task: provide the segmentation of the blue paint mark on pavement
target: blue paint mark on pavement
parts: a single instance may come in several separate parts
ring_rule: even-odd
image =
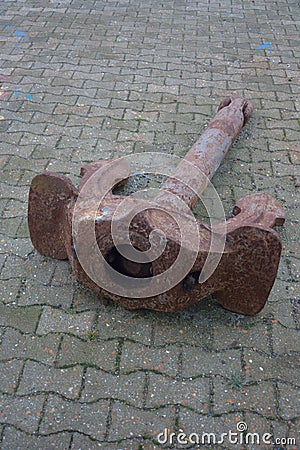
[[[16,30],[14,33],[16,40],[14,44],[15,46],[19,46],[22,44],[20,43],[29,42],[29,38],[26,32],[22,30]]]
[[[270,54],[271,53],[272,53],[271,45],[273,45],[269,42],[263,42],[258,48],[257,46],[257,50],[263,50],[268,49]]]
[[[22,30],[16,30],[14,34],[16,38],[17,38],[24,41],[29,41],[29,37],[28,37],[26,32]]]

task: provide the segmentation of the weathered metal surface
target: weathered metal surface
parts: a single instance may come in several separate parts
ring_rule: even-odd
[[[66,226],[66,214],[67,208],[73,200],[77,198],[77,190],[71,181],[66,177],[62,175],[50,172],[44,172],[35,177],[32,181],[29,194],[28,211],[28,222],[31,240],[35,248],[43,255],[58,259],[67,259],[65,240]]]
[[[204,190],[207,183],[207,179],[211,180],[235,139],[240,131],[250,118],[253,111],[252,105],[248,100],[239,98],[231,98],[227,97],[220,103],[217,114],[200,137],[194,144],[186,155],[183,161],[174,172],[174,178],[169,178],[162,186],[162,191],[170,191],[185,202],[189,207],[193,207],[197,203],[199,196]],[[202,180],[199,180],[199,172],[197,172],[198,176],[194,183],[192,182],[193,172],[189,173],[190,167],[184,162],[189,162],[204,175]],[[194,193],[189,187],[193,185]]]
[[[190,273],[174,287],[159,295],[136,298],[115,295],[103,289],[92,280],[83,269],[76,254],[72,234],[72,219],[77,197],[87,180],[100,168],[110,163],[110,159],[89,164],[81,169],[82,181],[78,191],[66,177],[56,174],[47,172],[37,175],[32,182],[29,195],[28,220],[31,239],[36,249],[42,254],[60,259],[69,258],[76,280],[83,285],[107,296],[128,309],[146,308],[161,311],[178,311],[211,294],[215,297],[224,308],[237,313],[252,315],[260,311],[265,304],[276,277],[281,251],[281,240],[279,234],[271,227],[282,225],[285,219],[285,211],[272,197],[265,193],[249,195],[238,201],[233,211],[236,216],[226,222],[227,229],[225,246],[219,265],[212,275],[203,283],[199,284],[198,279],[208,253],[213,231],[204,223],[197,221],[199,231],[200,249]],[[180,249],[180,235],[176,222],[169,219],[168,215],[161,211],[147,210],[138,214],[131,223],[130,236],[133,246],[142,251],[148,250],[150,233],[156,229],[162,230],[166,239],[165,251],[157,260],[147,263],[132,262],[119,254],[114,245],[111,233],[112,216],[123,198],[110,193],[99,207],[99,211],[105,211],[95,223],[95,234],[98,246],[108,263],[117,271],[128,276],[147,280],[172,266]],[[214,174],[238,133],[251,116],[252,106],[248,100],[226,98],[221,103],[218,112],[203,134],[187,154],[185,160],[197,167],[210,179]],[[173,177],[168,179],[163,185],[164,192],[158,193],[157,200],[165,200],[167,191],[182,199],[190,208],[194,205],[207,184],[205,177],[195,180],[184,163],[178,166]],[[92,214],[90,218],[87,207],[83,213],[82,220],[95,220]],[[214,227],[214,233],[218,232],[218,227]]]

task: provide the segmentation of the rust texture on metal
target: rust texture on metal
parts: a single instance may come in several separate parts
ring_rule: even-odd
[[[199,139],[194,144],[185,156],[183,163],[178,166],[174,173],[174,177],[167,180],[162,187],[162,191],[170,191],[187,203],[191,208],[197,203],[199,196],[205,188],[207,181],[206,177],[210,180],[214,175],[239,132],[250,118],[253,110],[252,104],[246,99],[227,97],[219,105],[218,112]],[[186,166],[185,161],[189,162],[203,173],[203,180],[198,180],[193,193],[189,187],[193,183],[187,182],[189,179],[189,173],[185,168]]]
[[[72,219],[77,198],[87,180],[100,168],[110,163],[112,160],[101,160],[87,165],[81,169],[82,180],[78,190],[67,177],[55,173],[45,172],[38,175],[32,181],[29,194],[28,221],[31,239],[34,246],[41,254],[60,259],[69,259],[76,280],[83,285],[109,297],[126,308],[131,309],[143,308],[169,312],[178,311],[212,294],[224,308],[240,314],[253,315],[257,313],[264,307],[276,277],[281,253],[281,240],[279,234],[271,228],[284,224],[285,211],[268,193],[251,194],[238,201],[233,210],[234,217],[226,222],[226,236],[225,247],[218,266],[211,276],[203,283],[197,282],[209,250],[212,232],[209,226],[197,220],[199,230],[200,248],[191,271],[182,281],[162,294],[143,298],[124,297],[110,293],[96,284],[83,269],[77,256],[72,235]],[[158,198],[169,192],[181,198],[189,208],[193,207],[206,186],[207,182],[206,177],[211,179],[237,135],[251,116],[253,108],[248,100],[237,98],[225,98],[221,103],[215,117],[210,123],[201,137],[192,147],[184,159],[200,169],[206,175],[195,183],[192,190],[186,181],[190,176],[183,164],[179,164],[172,177],[168,178],[163,185],[164,193],[158,194]],[[130,233],[132,245],[141,251],[147,250],[149,237],[152,230],[157,229],[164,231],[167,243],[164,254],[150,264],[133,262],[121,256],[116,250],[111,234],[111,223],[114,212],[124,197],[110,193],[98,209],[107,211],[95,224],[95,234],[99,249],[111,266],[116,270],[130,277],[145,278],[161,273],[174,263],[180,249],[176,221],[171,221],[162,211],[148,210],[137,215],[132,222]]]

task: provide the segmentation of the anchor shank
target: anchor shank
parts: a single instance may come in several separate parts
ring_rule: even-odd
[[[214,175],[238,134],[245,124],[250,119],[253,109],[251,104],[248,100],[239,98],[225,98],[220,104],[218,111],[215,117],[209,124],[204,132],[191,148],[174,172],[172,177],[168,178],[162,186],[162,192],[159,193],[156,200],[166,201],[166,197],[168,192],[175,195],[180,198],[191,208],[197,203],[199,197],[205,189],[208,182]]]

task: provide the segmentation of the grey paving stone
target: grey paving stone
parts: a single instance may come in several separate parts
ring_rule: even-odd
[[[127,439],[135,437],[140,437],[156,439],[157,435],[166,428],[172,427],[175,420],[175,409],[172,407],[168,407],[151,410],[140,410],[119,402],[115,402],[111,414],[111,424],[109,434],[109,441],[117,441],[120,439]]]
[[[0,349],[0,360],[8,360],[11,358],[31,359],[50,364],[54,362],[56,354],[58,350],[60,340],[60,336],[51,334],[39,337],[34,335],[24,335],[12,328],[8,328],[2,338],[2,341]]]
[[[260,350],[267,353],[270,352],[268,337],[269,333],[269,328],[267,324],[261,321],[252,323],[246,318],[241,324],[236,324],[232,323],[213,325],[215,349],[219,350],[231,347],[243,347]]]
[[[89,312],[85,312],[74,314],[68,314],[59,309],[54,309],[46,306],[43,310],[39,323],[37,331],[38,334],[46,334],[50,332],[56,332],[69,333],[83,337],[87,337],[89,331],[94,321],[95,315],[93,311]]]
[[[297,417],[297,413],[299,410],[300,397],[299,394],[299,387],[289,385],[285,383],[278,383],[279,397],[279,404],[281,415],[284,419],[292,419]]]
[[[87,436],[83,434],[78,433],[74,433],[73,436],[71,449],[73,450],[84,449],[88,449],[92,450],[97,449],[113,450],[116,448],[115,444],[110,444],[106,442],[102,442],[94,440],[91,436]],[[118,444],[118,448],[122,448],[121,444]]]
[[[1,252],[6,253],[12,253],[17,256],[20,257],[24,258],[28,256],[33,250],[33,246],[31,242],[26,239],[21,239],[9,238],[6,236],[1,235]]]
[[[299,355],[295,354],[291,355],[285,355],[273,357],[264,355],[254,351],[249,350],[245,350],[244,355],[244,367],[247,381],[256,381],[260,382],[262,380],[274,379],[294,384],[299,378],[300,363],[299,359]]]
[[[258,384],[246,385],[239,387],[236,386],[236,380],[233,379],[228,382],[216,377],[214,381],[214,414],[220,414],[230,412],[246,410],[258,413],[266,417],[275,418],[276,416],[276,407],[274,386],[272,382],[263,381]]]
[[[38,305],[40,304],[45,305],[49,305],[55,307],[62,307],[63,309],[67,309],[71,306],[73,299],[74,291],[73,286],[46,286],[42,285],[37,281],[30,280],[24,287],[22,291],[18,300],[18,305]]]
[[[160,348],[156,346],[146,346],[130,342],[125,342],[122,349],[120,364],[120,370],[123,372],[129,372],[139,370],[149,370],[166,374],[175,378],[178,372],[179,358],[179,348],[175,346],[168,346],[164,348]]]
[[[0,396],[0,405],[1,410],[0,419],[0,423],[3,423],[16,426],[24,431],[32,433],[37,431],[38,426],[42,411],[44,400],[44,396],[42,395],[37,396],[19,397],[15,397],[2,394]],[[16,410],[18,412],[16,415]]]
[[[1,229],[1,233],[3,233],[9,237],[12,238],[12,237],[16,237],[17,231],[20,226],[22,219],[19,217],[15,218],[13,217],[9,218],[3,219],[0,221],[2,222]]]
[[[15,236],[17,237],[15,238],[21,238],[21,239],[25,238],[29,238],[29,231],[27,218],[23,217],[22,219],[21,217],[21,222],[18,228]]]
[[[19,361],[15,359],[5,362],[0,362],[0,366],[1,388],[1,393],[7,393],[12,394],[16,390],[18,382],[23,366],[23,361]]]
[[[104,370],[115,372],[118,347],[118,341],[114,340],[110,341],[83,341],[75,337],[66,335],[63,338],[58,357],[58,363],[60,367],[79,364],[90,366],[96,366]]]
[[[279,323],[285,327],[291,328],[291,329],[295,328],[295,324],[294,307],[292,298],[282,300],[270,305],[269,311],[269,315],[273,314],[274,320],[273,318],[273,323]],[[291,289],[288,290],[292,293],[296,292]]]
[[[18,301],[18,297],[19,291],[21,287],[21,279],[18,279],[20,280],[13,278],[15,279],[5,280],[1,280],[0,283],[0,299],[3,304],[10,303],[16,304]]]
[[[85,402],[91,402],[103,398],[110,398],[123,401],[134,406],[142,408],[143,407],[143,403],[145,384],[145,374],[142,372],[138,372],[127,375],[114,375],[92,368],[88,368],[84,378],[84,387],[82,393],[81,400]]]
[[[18,307],[3,305],[0,304],[0,325],[6,326],[10,326],[20,330],[20,331],[29,333],[34,332],[37,326],[38,322],[41,312],[41,308],[33,306],[31,307]]]
[[[273,349],[276,354],[288,354],[292,352],[299,352],[299,343],[297,338],[299,331],[287,328],[283,326],[279,323],[274,323],[272,327],[273,330],[272,333]]]
[[[290,268],[292,276],[292,279],[296,281],[300,281],[300,264],[298,259],[291,256],[290,259]]]
[[[77,312],[78,311],[93,310],[98,311],[102,306],[101,300],[96,292],[88,290],[81,286],[76,284],[72,290],[73,292],[72,309]],[[53,279],[52,283],[57,282],[55,278],[55,282]]]
[[[203,322],[199,323],[197,320],[197,315],[192,321],[189,315],[170,315],[164,316],[162,315],[157,317],[154,326],[155,345],[163,345],[179,343],[190,345],[207,346],[212,345],[212,337],[210,324]]]
[[[38,435],[32,435],[23,432],[13,427],[6,427],[4,432],[2,441],[1,445],[3,449],[8,450],[12,449],[21,450],[26,449],[39,450],[45,448],[49,449],[54,448],[62,450],[69,448],[71,437],[71,433],[65,432],[60,433],[55,435],[46,436],[46,437]]]
[[[18,169],[19,170],[29,170],[35,172],[39,172],[44,170],[45,166],[45,160],[42,159],[34,161],[34,167],[32,161],[28,158],[20,157],[17,155],[13,155],[10,159],[8,163],[4,168],[9,171]],[[25,201],[28,188],[13,188],[11,192],[15,195],[16,198],[20,198],[21,201],[24,198]],[[33,141],[30,141],[31,146]],[[32,139],[32,134],[31,137]]]
[[[2,215],[3,218],[18,217],[25,217],[27,212],[27,206],[25,202],[20,201],[16,199],[12,199],[8,198],[7,201],[5,209]]]
[[[61,431],[78,431],[99,440],[103,440],[106,429],[106,424],[109,408],[109,402],[105,400],[90,404],[81,403],[72,401],[68,401],[56,396],[51,395],[48,400],[46,406],[43,420],[40,427],[40,432],[42,435]]]
[[[210,389],[209,380],[205,378],[198,378],[194,380],[190,380],[178,381],[164,376],[150,373],[149,380],[148,393],[146,403],[146,407],[160,407],[164,405],[170,405],[181,404],[203,413],[207,412],[208,408]]]
[[[213,352],[206,352],[202,351],[198,348],[188,347],[183,347],[182,356],[182,377],[195,377],[201,375],[221,375],[228,378],[234,374],[242,374],[242,360],[240,350],[228,350],[217,353]]]
[[[239,413],[233,414],[227,414],[220,417],[203,416],[189,409],[183,408],[181,406],[179,416],[179,429],[183,431],[187,436],[188,441],[187,448],[195,448],[195,443],[199,442],[200,446],[206,446],[216,444],[215,448],[222,448],[221,445],[226,446],[225,448],[236,448],[236,444],[230,444],[229,438],[224,434],[229,432],[236,433],[237,431],[237,425],[238,421],[242,421],[242,417],[240,417]],[[170,433],[176,431],[172,428],[169,433],[166,434],[168,438],[168,442],[178,442],[177,439],[178,434],[176,432],[173,438]],[[180,448],[179,444],[176,448]],[[239,432],[237,437],[239,439]]]
[[[6,262],[1,274],[1,278],[4,279],[15,278],[24,274],[25,266],[23,258],[19,255],[14,252],[15,249],[7,245],[5,245],[14,240],[10,237],[6,237],[3,241],[3,253],[7,254]],[[16,222],[17,227],[19,227],[22,219],[21,219]],[[6,223],[6,220],[3,221]]]
[[[288,299],[292,300],[296,300],[297,298],[298,287],[297,283],[294,283],[288,280],[289,281],[284,281],[277,279],[274,284],[273,289],[273,293],[272,298],[268,304],[270,304],[271,308],[273,307],[273,299],[275,303],[276,302],[279,302],[280,305],[287,303],[288,305]],[[284,317],[288,316],[289,312],[285,312]],[[278,320],[280,316],[277,316]]]
[[[3,270],[3,268],[7,259],[7,254],[4,252],[0,254],[0,262],[1,270]]]
[[[79,366],[75,366],[67,369],[60,369],[56,368],[32,361],[27,361],[25,364],[21,379],[17,393],[20,395],[26,395],[38,392],[55,392],[60,394],[65,397],[73,399],[79,396],[79,391],[81,387],[83,372],[83,368]]]
[[[15,150],[15,146],[8,144],[3,144],[1,147],[1,165],[2,173],[1,182],[9,184],[11,186],[18,186],[22,177],[22,172],[16,168],[13,170],[6,170],[3,167],[8,162],[4,159],[9,157],[5,154],[9,154],[11,158],[11,153]],[[3,188],[3,185],[0,187]]]
[[[100,338],[104,339],[111,338],[124,338],[141,342],[145,344],[149,344],[151,339],[152,323],[151,318],[146,313],[140,312],[130,312],[125,310],[121,307],[116,306],[108,307],[102,307],[98,317],[97,331]]]
[[[6,331],[6,327],[0,327],[0,337],[1,341],[4,334]]]

